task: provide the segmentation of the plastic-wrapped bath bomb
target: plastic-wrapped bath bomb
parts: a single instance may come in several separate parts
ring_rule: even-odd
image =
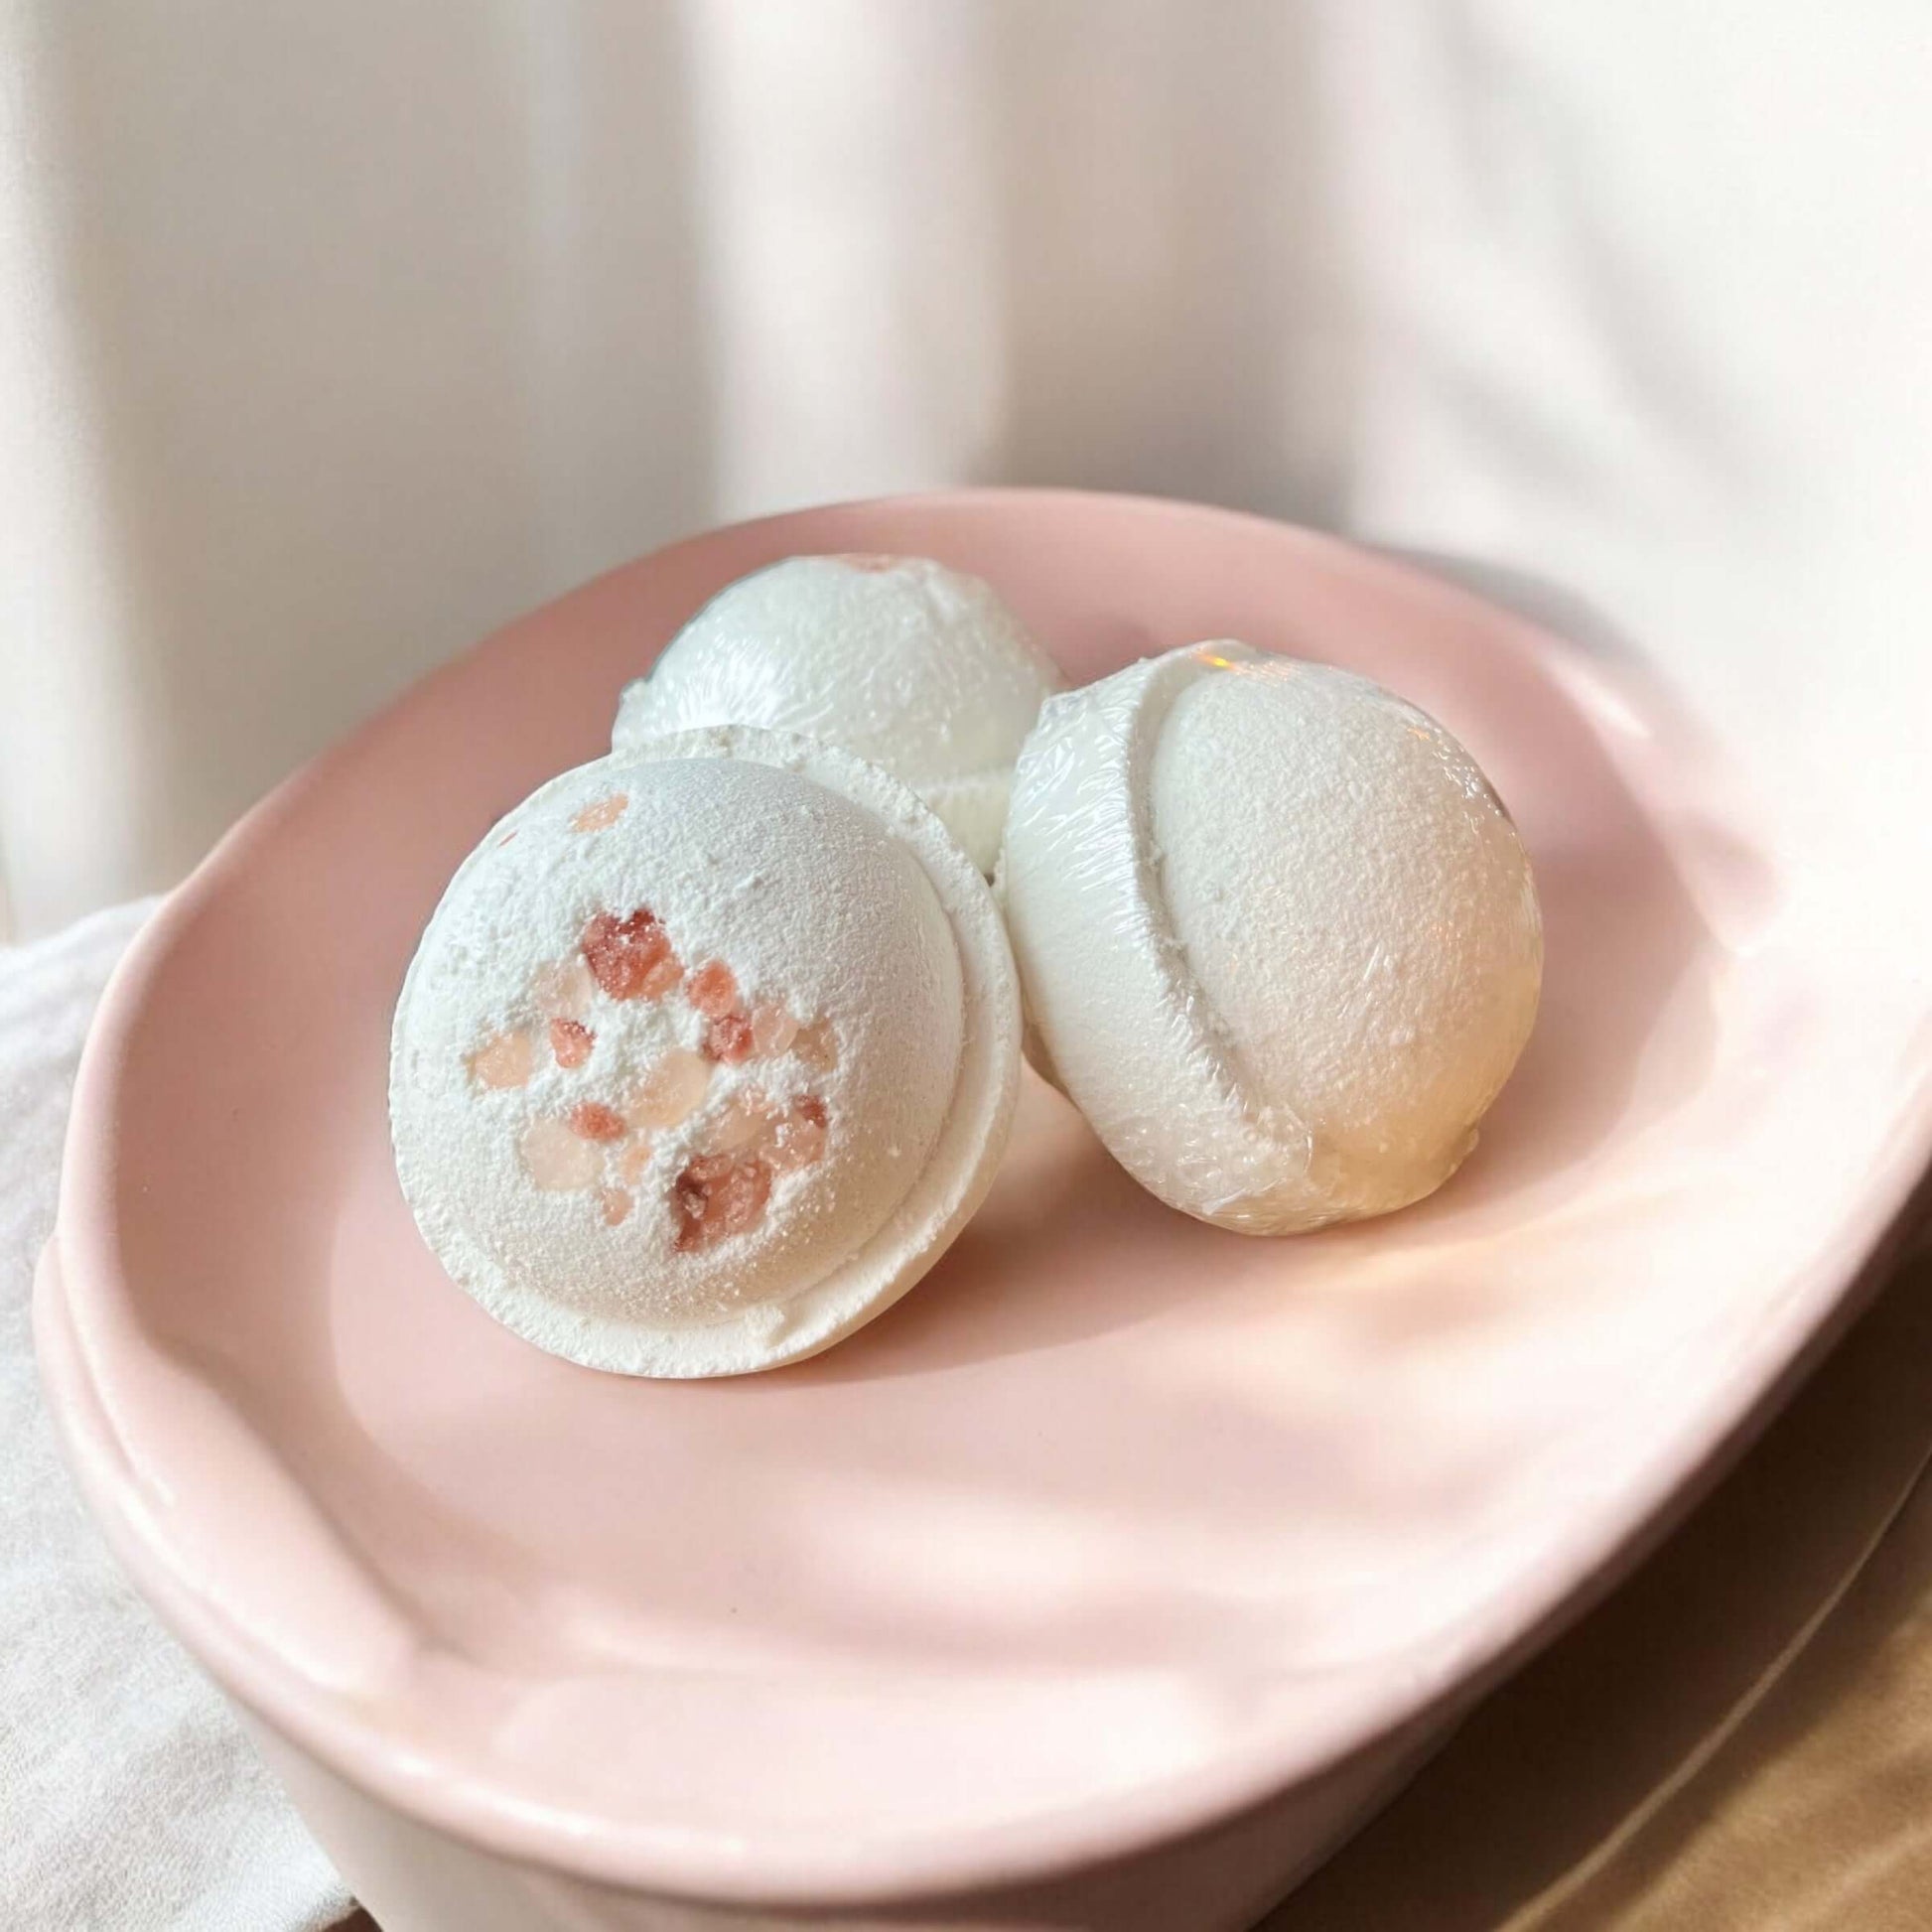
[[[765,1368],[815,1353],[882,1311],[931,1267],[987,1191],[1010,1126],[1020,1062],[1019,997],[1011,957],[990,890],[933,816],[897,780],[837,749],[784,734],[728,728],[679,734],[562,774],[514,809],[462,865],[425,931],[394,1016],[389,1102],[399,1177],[423,1235],[450,1275],[497,1318],[545,1349],[595,1367],[652,1376],[709,1376]]]
[[[1063,685],[1057,670],[990,587],[978,579],[918,557],[829,555],[792,557],[731,584],[693,617],[644,677],[624,688],[613,737],[619,753],[650,737],[704,725],[741,724],[782,729],[837,744],[899,776],[935,811],[983,873],[991,872],[998,850],[1014,761],[1043,699]]]
[[[1224,641],[1174,651],[1048,702],[1019,763],[999,878],[1036,1060],[1078,1105],[1115,1158],[1160,1198],[1201,1219],[1250,1233],[1283,1233],[1393,1210],[1431,1193],[1458,1167],[1529,1036],[1541,988],[1542,926],[1528,861],[1509,815],[1469,755],[1431,718],[1363,678]]]

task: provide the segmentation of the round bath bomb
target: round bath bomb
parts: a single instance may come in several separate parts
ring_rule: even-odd
[[[880,1312],[931,1267],[987,1191],[1010,1126],[1021,1056],[1018,983],[991,891],[933,816],[897,780],[839,750],[785,734],[723,728],[647,743],[556,777],[502,819],[456,873],[411,964],[394,1019],[389,1101],[398,1173],[422,1234],[450,1275],[492,1314],[538,1345],[586,1365],[644,1376],[710,1376],[770,1367],[817,1352]]]
[[[997,855],[1014,761],[1045,696],[1062,688],[1059,673],[988,584],[924,558],[858,555],[793,556],[729,585],[686,624],[645,676],[624,688],[613,737],[619,753],[648,738],[699,726],[734,723],[782,729],[837,744],[897,775],[934,810],[982,872],[990,874]]]
[[[1028,1012],[1030,1051],[1080,1108],[1120,1164],[1160,1198],[1203,1220],[1250,1233],[1283,1233],[1396,1209],[1433,1191],[1459,1166],[1532,1031],[1542,973],[1541,919],[1528,861],[1509,814],[1466,751],[1430,717],[1359,676],[1223,642],[1179,649],[1048,702],[1018,765],[999,883]]]

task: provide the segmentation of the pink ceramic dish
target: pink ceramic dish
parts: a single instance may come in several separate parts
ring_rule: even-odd
[[[257,809],[167,905],[114,981],[81,1070],[60,1217],[37,1303],[47,1383],[83,1486],[129,1572],[243,1711],[387,1932],[444,1926],[966,1925],[1219,1928],[1245,1923],[1492,1675],[1609,1571],[1824,1333],[1927,1155],[1923,983],[1844,945],[1805,888],[1819,869],[1793,833],[1728,793],[1709,748],[1639,685],[1457,591],[1332,541],[1233,513],[1072,493],[996,491],[834,507],[716,532],[626,567],[519,622],[419,688]],[[803,550],[920,551],[989,577],[1079,679],[1174,644],[1224,634],[1360,668],[1442,717],[1493,774],[1534,855],[1549,926],[1545,1008],[1533,1045],[1465,1170],[1437,1197],[1394,1218],[1292,1241],[1248,1241],[1168,1212],[1111,1167],[1069,1109],[1035,1081],[995,1195],[939,1270],[884,1318],[823,1357],[768,1375],[711,1384],[643,1384],[580,1369],[520,1342],[449,1284],[417,1239],[392,1174],[383,1104],[388,1015],[420,926],[456,862],[539,778],[603,750],[619,686],[726,580]]]

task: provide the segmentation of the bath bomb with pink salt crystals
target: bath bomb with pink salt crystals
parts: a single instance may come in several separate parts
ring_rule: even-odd
[[[933,1265],[986,1193],[1010,1128],[1020,1065],[1017,976],[990,889],[936,819],[901,783],[845,752],[784,733],[719,727],[646,742],[551,780],[499,822],[458,871],[429,924],[401,991],[392,1037],[390,1108],[398,1174],[423,1236],[452,1278],[492,1314],[540,1347],[593,1367],[649,1376],[713,1376],[772,1367],[822,1350],[883,1311]]]
[[[644,676],[624,688],[613,735],[618,752],[651,735],[727,722],[788,730],[840,745],[897,775],[925,800],[985,874],[995,865],[1014,762],[1045,697],[1063,687],[1059,671],[990,585],[925,557],[808,554],[785,559],[730,584],[693,617]]]

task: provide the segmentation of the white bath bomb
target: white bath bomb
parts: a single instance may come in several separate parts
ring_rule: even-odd
[[[624,688],[613,736],[618,753],[651,737],[699,726],[733,723],[784,729],[839,745],[900,777],[934,810],[982,872],[990,873],[998,851],[1013,763],[1045,696],[1062,688],[1060,674],[988,584],[924,558],[827,555],[791,557],[727,586],[685,625],[645,676]]]
[[[1283,1233],[1396,1209],[1433,1191],[1458,1167],[1530,1035],[1541,985],[1542,929],[1530,866],[1510,817],[1469,755],[1434,720],[1363,678],[1226,641],[1174,651],[1048,702],[1019,762],[998,883],[1024,990],[1032,1049],[1126,1169],[1160,1198],[1201,1219],[1251,1233]]]
[[[814,1353],[880,1312],[929,1269],[985,1194],[1008,1133],[1019,1073],[1019,1002],[1010,953],[989,888],[932,815],[896,779],[836,749],[789,735],[728,728],[682,734],[564,773],[513,810],[462,865],[425,931],[394,1016],[389,1101],[398,1173],[421,1232],[450,1275],[492,1314],[540,1346],[589,1366],[654,1376],[709,1376],[769,1367]]]

